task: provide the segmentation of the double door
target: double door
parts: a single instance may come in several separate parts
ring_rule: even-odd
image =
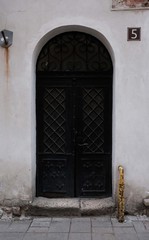
[[[37,195],[48,197],[92,197],[109,195],[111,192],[111,157],[112,139],[111,135],[112,123],[111,115],[112,107],[112,91],[111,78],[100,76],[52,76],[42,76],[37,79],[37,89],[36,93],[37,101],[36,103],[37,107],[36,111],[37,121]]]

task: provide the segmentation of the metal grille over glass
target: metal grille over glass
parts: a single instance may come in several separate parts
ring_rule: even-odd
[[[64,153],[65,151],[65,94],[63,89],[51,88],[53,89],[47,88],[46,88],[44,92],[44,100],[43,109],[44,113],[43,116],[44,130],[43,134],[44,134],[42,145],[42,150],[45,154],[46,152],[53,153]]]
[[[84,152],[95,153],[103,153],[104,151],[104,102],[104,92],[102,88],[101,89],[95,88],[97,89],[92,89],[88,88],[90,89],[83,89],[83,129],[84,141],[88,143],[88,145],[84,148]]]
[[[58,72],[62,71],[75,72],[106,72],[112,70],[112,63],[108,52],[104,45],[98,40],[94,37],[90,35],[84,33],[76,32],[67,32],[69,33],[64,33],[57,36],[50,40],[43,48],[38,58],[37,67],[37,71],[48,72]]]

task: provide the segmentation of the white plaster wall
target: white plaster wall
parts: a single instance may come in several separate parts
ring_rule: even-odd
[[[13,44],[9,49],[9,73],[6,75],[6,62],[5,49],[0,48],[0,154],[0,200],[30,201],[35,195],[36,151],[36,132],[35,109],[35,66],[37,57],[42,47],[48,39],[63,31],[76,30],[87,32],[99,38],[107,47],[113,60],[114,69],[113,90],[113,197],[115,198],[116,185],[117,179],[117,168],[119,164],[123,165],[125,169],[126,196],[128,207],[131,210],[141,203],[143,197],[145,197],[149,191],[149,146],[149,96],[148,92],[149,86],[149,36],[148,32],[149,20],[149,12],[140,10],[132,11],[111,11],[112,1],[86,0],[57,0],[53,1],[45,0],[0,0],[0,30],[4,29],[8,29],[14,32],[14,37]],[[127,42],[127,27],[142,27],[142,38],[140,42]]]

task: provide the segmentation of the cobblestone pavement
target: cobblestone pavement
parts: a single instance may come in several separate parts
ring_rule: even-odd
[[[149,240],[149,218],[144,216],[137,217],[133,216],[126,217],[125,223],[119,223],[115,217],[105,216],[99,217],[89,217],[57,218],[38,218],[18,220],[0,220],[0,240]]]

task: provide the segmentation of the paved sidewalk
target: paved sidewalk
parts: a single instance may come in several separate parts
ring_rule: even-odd
[[[135,217],[131,216],[127,217],[125,223],[118,223],[117,219],[113,217],[105,216],[100,217],[84,217],[62,218],[34,218],[31,220],[26,219],[22,220],[0,220],[0,240],[149,240],[149,218],[145,217]]]

